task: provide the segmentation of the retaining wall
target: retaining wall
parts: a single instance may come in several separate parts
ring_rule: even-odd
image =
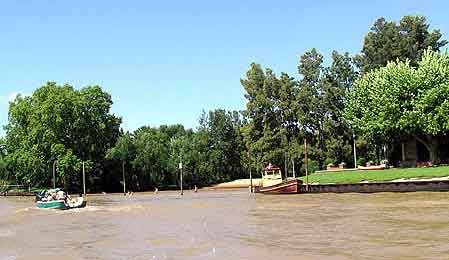
[[[449,191],[449,180],[442,180],[440,181],[418,181],[396,182],[369,183],[347,184],[315,184],[309,185],[309,191],[306,191],[306,185],[303,185],[302,192],[307,193],[307,192],[312,193],[364,193],[387,192],[406,192],[429,191]]]

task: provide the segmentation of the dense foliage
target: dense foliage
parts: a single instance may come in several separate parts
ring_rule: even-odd
[[[370,139],[382,140],[387,142],[396,137],[402,137],[413,136],[429,150],[431,162],[439,162],[438,147],[438,139],[444,138],[449,132],[449,57],[448,53],[440,54],[429,50],[424,53],[421,62],[419,60],[416,68],[412,66],[409,61],[404,62],[400,61],[390,63],[385,67],[370,72],[366,74],[356,82],[349,96],[346,108],[346,116],[350,124]]]
[[[10,104],[9,117],[9,123],[6,127],[6,140],[7,152],[6,156],[9,166],[17,179],[23,183],[31,183],[35,185],[48,185],[52,177],[51,170],[53,163],[57,160],[58,178],[57,183],[66,185],[79,182],[79,175],[82,161],[92,168],[93,176],[102,174],[104,157],[107,149],[114,145],[119,135],[119,130],[121,119],[116,117],[109,112],[112,102],[110,95],[106,93],[98,86],[91,86],[76,90],[71,85],[60,85],[50,82],[36,90],[31,96],[19,96]]]
[[[367,72],[371,70],[385,66],[388,61],[394,61],[398,60],[403,61],[409,60],[410,66],[416,66],[421,59],[423,52],[429,48],[437,52],[449,42],[441,39],[442,35],[439,30],[429,31],[429,25],[424,16],[405,16],[397,23],[391,21],[387,21],[382,17],[375,22],[370,31],[366,36],[361,54],[356,57],[363,72]]]
[[[127,165],[125,177],[131,190],[144,190],[154,187],[169,187],[173,185],[179,185],[180,163],[182,163],[184,181],[188,186],[203,185],[245,177],[245,166],[243,156],[244,148],[240,131],[242,124],[241,117],[238,112],[232,112],[219,109],[203,114],[200,119],[200,126],[196,132],[185,128],[181,125],[161,126],[157,128],[143,127],[132,133],[127,133],[120,137],[115,146],[108,151],[108,158],[123,162]]]
[[[353,62],[348,53],[340,54],[334,51],[332,55],[332,64],[328,67],[323,67],[323,56],[313,49],[301,56],[298,67],[302,79],[297,80],[284,73],[278,78],[271,69],[263,70],[259,64],[252,64],[245,79],[242,79],[242,84],[247,92],[245,96],[248,100],[246,114],[249,123],[244,127],[245,142],[254,158],[254,167],[259,167],[268,162],[272,162],[290,169],[289,164],[302,164],[304,155],[303,140],[308,139],[310,146],[309,154],[313,159],[318,161],[318,168],[323,168],[325,161],[331,163],[350,162],[352,133],[341,116],[343,111],[346,94],[357,75]]]

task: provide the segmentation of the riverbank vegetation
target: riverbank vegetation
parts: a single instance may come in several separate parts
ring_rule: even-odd
[[[39,88],[31,96],[18,96],[10,105],[5,139],[0,139],[0,179],[27,186],[51,186],[53,168],[57,169],[57,185],[80,188],[81,168],[84,163],[88,172],[88,188],[94,191],[118,191],[122,189],[124,175],[129,190],[178,187],[181,165],[186,186],[205,185],[247,177],[250,168],[258,177],[264,164],[271,162],[291,171],[294,166],[298,175],[305,173],[303,141],[308,141],[309,170],[313,171],[342,163],[349,167],[354,167],[353,143],[355,142],[358,154],[358,163],[387,161],[398,166],[401,152],[397,145],[404,139],[415,138],[421,141],[430,153],[429,160],[435,163],[444,162],[445,155],[440,148],[447,144],[449,101],[449,56],[439,51],[447,44],[439,30],[430,30],[426,19],[421,16],[405,16],[398,23],[379,18],[365,37],[361,53],[354,55],[332,51],[331,60],[326,62],[323,55],[313,48],[299,57],[296,76],[285,73],[276,74],[271,68],[252,63],[241,83],[245,91],[246,107],[243,111],[229,111],[218,109],[202,113],[197,129],[187,129],[181,125],[143,126],[132,133],[121,130],[121,118],[111,113],[113,98],[99,86],[89,86],[77,89],[68,84],[62,86],[52,81]]]
[[[405,179],[403,180],[418,179],[428,179],[432,178],[445,177],[449,176],[449,169],[448,165],[443,167],[421,168],[408,168],[404,169],[398,168],[385,170],[371,171],[362,170],[352,171],[331,172],[308,175],[309,183],[331,184],[348,184],[364,182],[381,182]],[[305,183],[307,178],[301,177],[299,178]]]

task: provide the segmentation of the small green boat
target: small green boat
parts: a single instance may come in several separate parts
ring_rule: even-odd
[[[36,204],[37,208],[50,209],[58,209],[63,210],[79,208],[84,208],[87,204],[83,197],[79,197],[73,200],[65,193],[60,189],[54,189],[52,190],[44,191],[36,195]],[[58,197],[54,197],[47,200],[49,194],[53,195],[59,192],[63,192],[62,196]]]
[[[68,208],[64,201],[45,201],[47,202],[42,201],[38,201],[37,203],[37,207],[39,208],[52,209],[60,209],[64,210]]]

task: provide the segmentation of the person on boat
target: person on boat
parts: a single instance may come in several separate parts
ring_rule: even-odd
[[[57,194],[55,193],[56,192],[50,191],[47,198],[47,201],[52,201],[56,200],[56,198]]]
[[[56,194],[56,200],[62,200],[66,201],[67,199],[65,192],[61,190],[59,190]]]

